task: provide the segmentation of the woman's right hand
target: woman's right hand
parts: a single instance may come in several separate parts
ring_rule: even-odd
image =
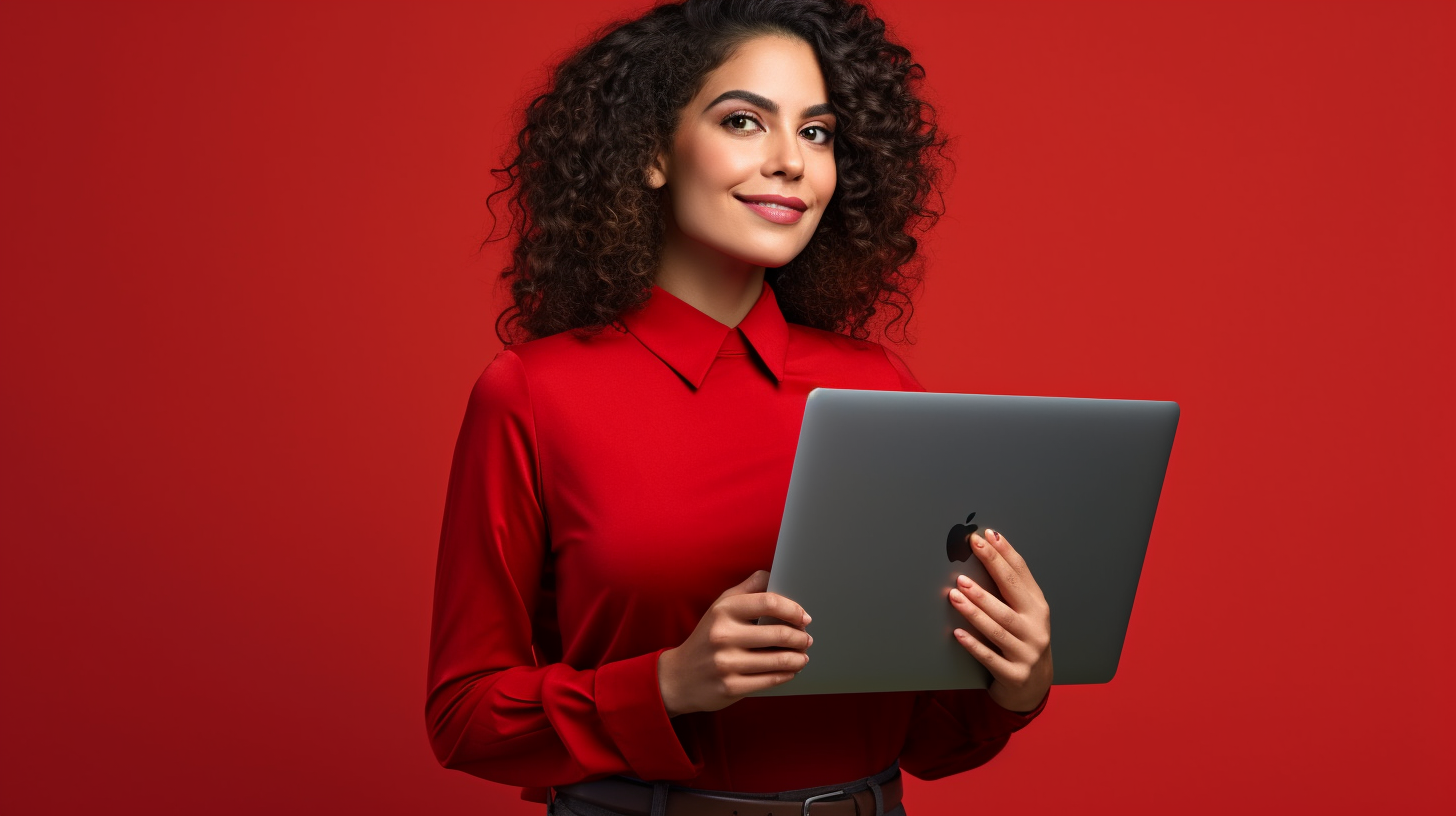
[[[723,592],[703,616],[694,631],[681,646],[662,652],[658,664],[658,678],[662,697],[669,717],[696,711],[720,710],[750,693],[779,685],[793,678],[809,662],[805,651],[814,641],[802,628],[780,624],[756,624],[759,617],[770,617],[803,627],[812,619],[798,604],[780,595],[766,592],[769,573],[760,569],[740,584]]]

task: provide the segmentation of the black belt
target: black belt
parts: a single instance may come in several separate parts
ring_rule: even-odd
[[[655,784],[619,777],[562,786],[554,789],[557,796],[632,816],[879,816],[899,806],[903,791],[897,762],[883,773],[840,786],[829,786],[777,794],[758,795],[677,787],[661,783]]]

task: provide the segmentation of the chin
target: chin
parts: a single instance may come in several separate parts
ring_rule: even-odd
[[[775,269],[786,265],[791,262],[798,253],[792,255],[754,256],[735,256],[739,260],[754,266],[763,267],[767,269]]]
[[[757,247],[729,254],[746,263],[767,268],[777,268],[786,265],[799,255],[807,245],[807,241],[801,245],[769,247]]]
[[[802,234],[767,234],[757,229],[688,229],[683,231],[684,236],[706,248],[727,257],[746,264],[768,268],[778,268],[787,264],[800,254],[812,238],[814,231],[812,227]]]

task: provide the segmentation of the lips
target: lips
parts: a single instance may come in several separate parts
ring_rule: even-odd
[[[776,204],[802,212],[808,208],[801,199],[774,195],[736,195],[735,197],[746,203],[759,203]]]
[[[782,224],[791,224],[800,220],[807,207],[801,199],[774,195],[755,195],[749,196],[735,195],[735,197],[760,216],[772,222]]]

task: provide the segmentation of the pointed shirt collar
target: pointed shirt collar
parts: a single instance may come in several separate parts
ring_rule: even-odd
[[[716,357],[734,328],[721,323],[659,287],[653,284],[649,300],[636,310],[623,316],[622,321],[630,332],[654,354],[696,389],[700,387]],[[770,286],[765,282],[758,299],[737,327],[777,381],[782,381],[788,338],[787,325]]]

